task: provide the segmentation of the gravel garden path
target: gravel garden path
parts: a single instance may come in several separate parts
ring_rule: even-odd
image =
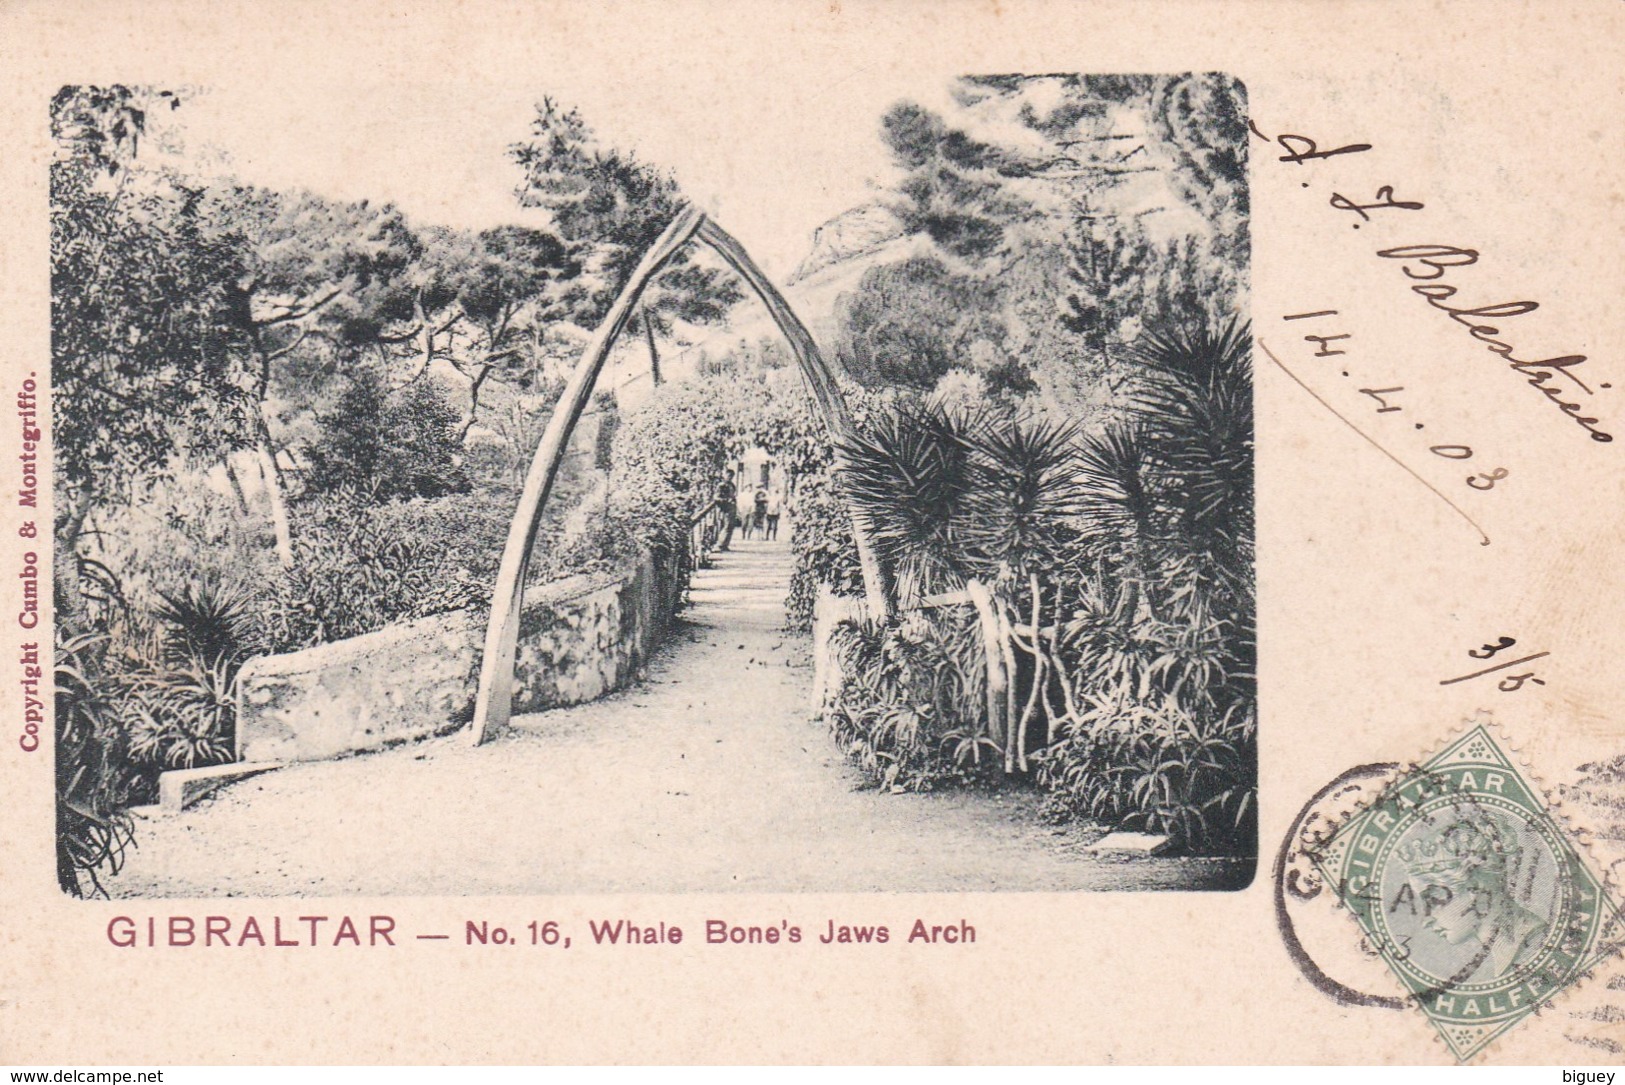
[[[1107,859],[1084,850],[1090,838],[1041,823],[1034,794],[1010,791],[893,795],[866,789],[809,711],[812,672],[805,639],[783,633],[783,602],[791,564],[788,545],[748,540],[697,576],[681,620],[640,684],[594,703],[517,718],[505,737],[475,750],[458,734],[343,760],[295,765],[233,785],[183,812],[138,823],[138,848],[110,888],[115,897],[422,895],[729,891],[816,892],[1198,888],[1236,879],[1236,865],[1217,860]]]

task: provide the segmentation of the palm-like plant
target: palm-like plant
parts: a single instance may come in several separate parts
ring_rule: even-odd
[[[1080,512],[1093,527],[1093,538],[1110,541],[1111,546],[1136,547],[1151,538],[1156,530],[1157,504],[1151,483],[1154,455],[1143,428],[1130,423],[1119,423],[1101,434],[1084,438],[1078,453],[1080,499]]]
[[[1170,833],[1188,845],[1235,851],[1250,847],[1253,806],[1252,415],[1249,329],[1234,321],[1218,329],[1154,327],[1138,345],[1138,398],[1131,415],[1101,433],[1084,436],[1073,425],[917,407],[878,412],[864,431],[840,447],[843,490],[905,582],[904,600],[964,587],[977,615],[944,639],[970,652],[963,691],[985,694],[985,717],[975,721],[977,696],[962,700],[972,719],[940,736],[956,757],[976,761],[984,748],[1002,751],[1006,772],[1026,767],[1029,722],[1048,722],[1040,776],[1073,812]],[[887,702],[876,690],[852,711]],[[938,610],[932,624],[946,629],[948,615]]]
[[[1134,352],[1148,370],[1139,415],[1171,485],[1168,495],[1177,517],[1176,530],[1193,548],[1250,560],[1250,554],[1238,554],[1238,548],[1250,545],[1253,502],[1253,417],[1250,324],[1232,320],[1214,331],[1204,325],[1149,329]]]
[[[973,640],[981,650],[987,679],[977,684],[987,700],[982,734],[1004,750],[1006,771],[1025,767],[1027,726],[1037,712],[1047,675],[1043,650],[1034,638],[1022,646],[1035,662],[1023,697],[1018,690],[1014,627],[1024,623],[1039,628],[1044,594],[1038,571],[1052,565],[1086,506],[1074,425],[933,407],[907,407],[880,414],[863,432],[840,446],[843,488],[885,558],[896,568],[903,601],[918,600],[932,591],[965,589],[978,614]],[[955,747],[979,758],[985,743],[970,733],[957,739]]]
[[[166,661],[176,666],[212,667],[224,661],[233,664],[255,648],[255,632],[252,613],[253,595],[247,589],[211,580],[189,583],[179,592],[162,594],[160,604],[153,615],[167,627],[165,651]]]
[[[1250,332],[1246,324],[1232,321],[1217,330],[1179,326],[1149,329],[1134,351],[1143,367],[1134,415],[1102,435],[1085,439],[1081,453],[1084,513],[1093,526],[1094,554],[1110,556],[1118,574],[1134,582],[1155,585],[1167,618],[1179,615],[1197,622],[1216,612],[1233,620],[1250,606],[1253,523],[1253,416],[1251,395]]]
[[[1143,366],[1135,411],[1121,426],[1082,442],[1082,481],[1091,537],[1073,564],[1090,581],[1071,620],[1063,624],[1060,653],[1070,658],[1073,699],[1084,708],[1063,722],[1061,740],[1045,755],[1040,775],[1072,812],[1169,833],[1187,846],[1235,852],[1253,847],[1255,775],[1252,576],[1253,430],[1249,328],[1233,321],[1215,330],[1199,327],[1152,327],[1133,352]]]
[[[844,439],[838,446],[842,490],[869,531],[879,559],[894,568],[905,597],[961,586],[970,569],[963,534],[980,479],[976,457],[977,441],[988,426],[986,415],[928,406],[899,408],[877,414],[865,429]]]
[[[1076,424],[1037,419],[1010,419],[979,411],[951,410],[935,405],[901,407],[877,415],[867,428],[840,444],[842,490],[871,530],[877,549],[923,592],[959,588],[972,577],[987,581],[1023,576],[1075,531],[1073,521],[1090,508]]]
[[[1080,476],[1081,464],[1077,424],[1038,419],[985,425],[972,434],[977,481],[966,502],[964,535],[978,563],[988,572],[1004,566],[1019,578],[1055,553],[1060,542],[1070,534],[1069,522],[1085,510],[1087,493]]]

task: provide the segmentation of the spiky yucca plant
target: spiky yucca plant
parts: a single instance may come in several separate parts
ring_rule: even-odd
[[[1202,325],[1149,329],[1134,351],[1146,368],[1148,378],[1141,393],[1140,422],[1161,463],[1162,473],[1170,484],[1169,500],[1179,520],[1174,528],[1195,548],[1249,562],[1253,517],[1253,410],[1250,324],[1233,320],[1214,330]]]
[[[1041,419],[1012,419],[988,412],[930,406],[899,406],[876,416],[867,428],[840,443],[842,490],[868,526],[881,556],[925,592],[959,588],[972,576],[991,582],[1040,565],[1076,530],[1070,522],[1086,510],[1087,492],[1081,483],[1077,425]]]
[[[1071,565],[1083,584],[1073,616],[1061,626],[1061,651],[1077,710],[1062,721],[1060,738],[1043,755],[1040,771],[1055,811],[1165,832],[1188,849],[1245,854],[1256,847],[1256,705],[1254,669],[1252,401],[1249,328],[1233,321],[1219,328],[1170,326],[1150,328],[1133,353],[1142,365],[1136,410],[1115,428],[1084,441],[1081,453],[1085,514],[1091,526]]]
[[[901,602],[919,604],[931,593],[966,589],[977,616],[959,632],[979,650],[986,677],[975,682],[985,697],[976,726],[957,730],[955,750],[979,763],[988,746],[1002,751],[1006,771],[1026,770],[1027,726],[1040,711],[1040,690],[1050,681],[1040,646],[1029,641],[1025,649],[1035,660],[1024,691],[1017,688],[1022,668],[1015,654],[1012,629],[1024,621],[1036,629],[1046,596],[1039,572],[1053,565],[1077,529],[1073,523],[1084,507],[1074,426],[1040,419],[1018,419],[989,412],[903,405],[879,414],[864,431],[839,446],[843,490],[897,576]]]
[[[1153,326],[1137,346],[1136,409],[1104,432],[1085,436],[1071,425],[928,407],[893,407],[840,449],[844,490],[907,585],[903,600],[967,586],[981,616],[948,632],[948,612],[933,611],[931,621],[958,655],[965,654],[986,702],[966,703],[972,723],[941,737],[961,757],[976,758],[988,747],[1003,753],[1006,772],[1025,768],[1032,722],[1042,725],[1040,781],[1054,791],[1054,810],[1167,833],[1189,849],[1236,853],[1255,847],[1252,538],[1252,415],[1249,329],[1234,321],[1220,328]],[[888,700],[858,681],[866,696],[847,713],[850,731]],[[859,670],[881,669],[884,661],[857,654],[848,661]]]
[[[972,436],[976,482],[965,508],[967,521],[962,532],[976,561],[987,573],[1005,567],[1019,579],[1031,570],[1052,564],[1059,547],[1075,533],[1071,522],[1085,510],[1086,491],[1082,483],[1077,424],[1034,419],[985,425]]]
[[[980,478],[976,461],[976,444],[988,425],[986,414],[933,407],[904,406],[877,413],[866,428],[838,443],[841,489],[867,528],[881,562],[894,568],[905,596],[959,587],[971,571],[963,533]]]
[[[165,661],[176,666],[194,665],[211,668],[222,661],[234,662],[255,650],[257,639],[253,616],[254,594],[242,587],[211,580],[188,583],[178,592],[163,594],[154,615],[166,628]]]

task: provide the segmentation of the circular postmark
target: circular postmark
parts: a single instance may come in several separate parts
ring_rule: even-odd
[[[1603,917],[1592,882],[1550,818],[1507,775],[1467,769],[1429,779],[1419,774],[1402,780],[1397,791],[1350,824],[1340,847],[1328,853],[1327,874],[1338,882],[1338,894],[1402,984],[1436,1016],[1478,1023],[1520,1017],[1575,975]],[[1425,781],[1433,786],[1408,794],[1404,788]]]
[[[1274,907],[1277,928],[1287,952],[1302,976],[1319,991],[1342,1005],[1402,1010],[1410,1000],[1365,990],[1359,978],[1345,974],[1334,975],[1326,952],[1316,952],[1316,942],[1328,939],[1325,930],[1303,930],[1306,921],[1323,920],[1334,908],[1318,908],[1314,914],[1305,911],[1313,903],[1335,903],[1335,887],[1329,889],[1314,862],[1351,808],[1379,792],[1402,768],[1397,762],[1384,762],[1354,766],[1331,780],[1307,800],[1291,822],[1273,863]],[[1346,932],[1346,922],[1332,914],[1333,938]],[[1377,956],[1367,945],[1361,945],[1369,959]]]
[[[1388,1008],[1416,1005],[1430,1018],[1458,1057],[1466,1059],[1588,971],[1618,941],[1619,913],[1565,831],[1550,815],[1543,797],[1516,768],[1490,733],[1481,727],[1470,730],[1420,767],[1376,764],[1353,768],[1317,792],[1296,819],[1275,861],[1276,914],[1286,949],[1310,983],[1342,1004]],[[1347,917],[1339,940],[1324,925],[1331,910],[1306,904],[1340,904],[1357,922],[1366,968],[1362,982],[1349,978]],[[1311,918],[1322,923],[1319,948],[1342,952],[1343,979],[1333,978],[1321,952],[1311,953],[1300,930]],[[1380,961],[1402,986],[1403,997],[1373,994],[1372,960]]]
[[[1372,913],[1380,939],[1397,950],[1393,956],[1401,967],[1425,981],[1459,990],[1482,987],[1528,968],[1573,911],[1573,883],[1559,874],[1563,851],[1548,822],[1530,818],[1526,811],[1505,802],[1443,798],[1422,809],[1387,833],[1377,867],[1381,875],[1372,882],[1380,904]]]

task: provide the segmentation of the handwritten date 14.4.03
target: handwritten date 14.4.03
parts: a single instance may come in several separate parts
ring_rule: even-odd
[[[1479,522],[1449,495],[1418,472],[1325,397],[1318,393],[1260,338],[1257,345],[1263,354],[1306,393],[1336,418],[1437,497],[1478,533],[1481,545],[1488,546],[1491,540]],[[1302,337],[1316,348],[1311,357],[1322,359],[1347,357],[1353,335],[1339,329],[1334,321]],[[1406,390],[1401,384],[1379,387],[1359,387],[1356,392],[1371,400],[1376,415],[1393,415],[1405,413],[1398,396]],[[1464,484],[1477,491],[1492,490],[1511,475],[1508,469],[1499,466],[1464,477]],[[1471,446],[1463,444],[1431,444],[1426,447],[1433,455],[1449,460],[1471,460],[1477,454]],[[1325,320],[1339,315],[1336,310],[1324,309],[1285,315],[1284,321]],[[1413,430],[1418,434],[1427,427],[1424,422],[1413,422]],[[1354,377],[1352,368],[1341,368],[1341,374],[1345,379]]]
[[[1358,393],[1371,399],[1375,405],[1375,414],[1382,415],[1404,412],[1404,408],[1400,401],[1400,394],[1406,391],[1403,385],[1382,388],[1360,387]],[[1352,335],[1342,332],[1331,334],[1306,334],[1303,340],[1317,346],[1313,358],[1325,358],[1347,355],[1349,351],[1340,347],[1334,349],[1331,344],[1352,340]],[[1478,490],[1490,490],[1498,482],[1508,477],[1509,473],[1505,467],[1497,467],[1488,471],[1465,476],[1466,485]],[[1427,449],[1435,455],[1450,460],[1471,460],[1476,454],[1471,446],[1460,444],[1430,444]],[[1336,309],[1284,315],[1286,321],[1311,320],[1338,316]],[[1414,422],[1413,429],[1419,432],[1425,430],[1425,422]],[[1348,377],[1352,375],[1350,370],[1342,370],[1342,376]]]

